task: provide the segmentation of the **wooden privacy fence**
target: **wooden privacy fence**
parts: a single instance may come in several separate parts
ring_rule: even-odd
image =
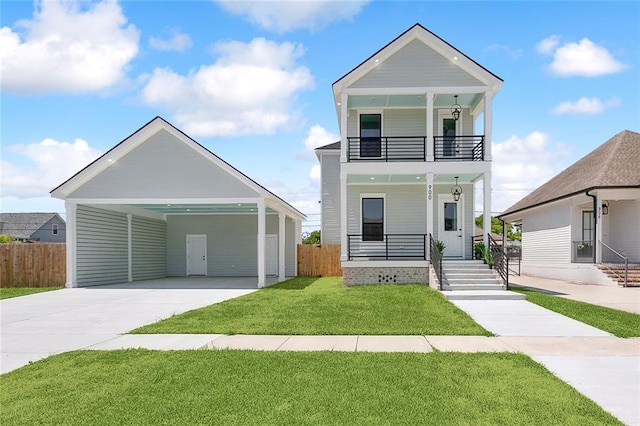
[[[33,287],[64,286],[66,279],[66,243],[28,243],[18,244],[10,243],[8,244],[0,244],[0,287]]]
[[[318,245],[306,244],[301,244],[297,246],[298,276],[342,276],[342,271],[340,257],[340,244],[322,244]]]

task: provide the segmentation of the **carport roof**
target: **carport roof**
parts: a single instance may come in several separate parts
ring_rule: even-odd
[[[252,179],[210,151],[202,145],[161,117],[157,116],[104,154],[51,191],[51,195],[56,198],[67,199],[69,195],[114,164],[120,159],[161,130],[165,130],[171,134],[177,139],[193,149],[198,153],[257,193],[274,209],[286,211],[291,216],[301,220],[307,219],[305,215],[287,202]],[[210,212],[213,204],[195,200],[191,201],[187,199],[181,205],[170,203],[163,203],[156,200],[149,200],[146,208],[143,198],[134,205],[148,209],[166,212],[176,211],[176,208],[193,209],[203,208]],[[226,210],[230,212],[247,211],[255,207],[254,203],[241,202],[237,203],[228,202],[214,205],[217,210]]]

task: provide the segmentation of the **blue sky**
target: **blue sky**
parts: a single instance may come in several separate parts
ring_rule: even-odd
[[[337,2],[216,2],[121,1],[81,2],[52,0],[43,2],[11,1],[0,2],[1,142],[1,211],[65,211],[63,202],[50,198],[47,192],[159,114],[240,170],[286,199],[310,217],[303,230],[319,229],[319,175],[313,148],[337,140],[338,126],[330,85],[417,21],[505,80],[494,102],[493,210],[499,212],[622,130],[640,131],[640,2]]]

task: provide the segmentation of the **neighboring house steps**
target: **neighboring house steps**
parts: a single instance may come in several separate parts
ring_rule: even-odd
[[[624,285],[625,266],[620,264],[598,264],[597,267],[615,283],[621,286]],[[627,287],[640,287],[640,264],[628,265],[627,278]]]
[[[523,294],[506,291],[506,287],[496,278],[494,271],[481,261],[477,260],[443,260],[442,265],[442,269],[443,293],[447,299],[454,300],[517,300],[526,298]]]

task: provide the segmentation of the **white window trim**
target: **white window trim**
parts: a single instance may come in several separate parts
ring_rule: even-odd
[[[59,225],[54,223],[53,225],[52,223],[52,235],[58,235],[59,233],[58,226]]]
[[[436,136],[447,136],[443,134],[443,129],[442,122],[444,118],[453,118],[450,109],[438,109],[438,118],[437,127],[438,131]],[[463,128],[463,118],[464,114],[463,110],[460,115],[460,118],[456,122],[456,136],[461,136],[461,131]]]
[[[358,231],[360,235],[363,235],[363,221],[362,200],[366,198],[366,199],[371,198],[383,198],[383,234],[386,235],[387,233],[387,210],[386,193],[360,193],[359,210],[359,227]]]
[[[360,132],[361,115],[365,115],[378,114],[381,116],[381,137],[385,137],[384,128],[384,109],[374,109],[370,110],[362,109],[357,109],[357,136],[359,138],[361,133]]]

